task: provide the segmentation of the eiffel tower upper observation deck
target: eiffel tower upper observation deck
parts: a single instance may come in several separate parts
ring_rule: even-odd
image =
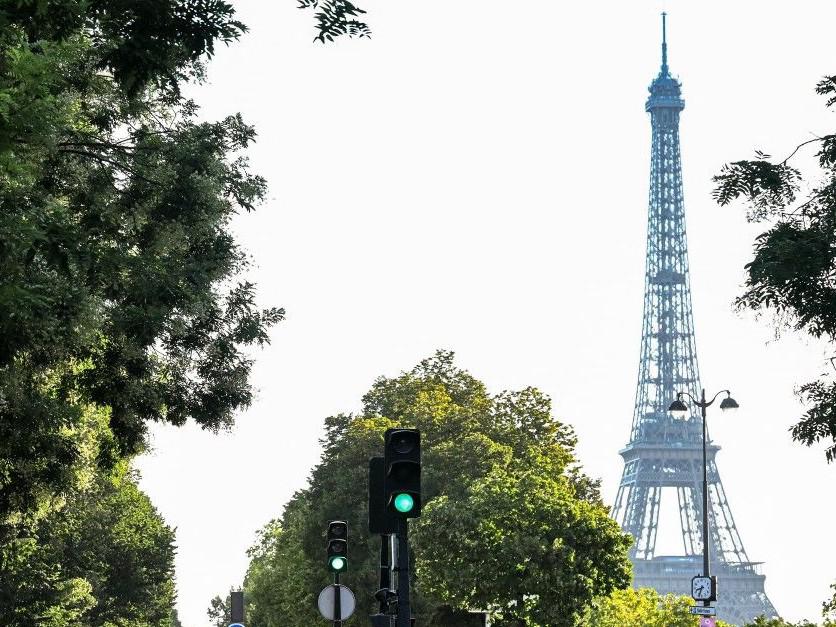
[[[690,594],[690,578],[702,572],[702,472],[702,421],[692,403],[688,420],[672,418],[666,409],[678,392],[687,391],[696,396],[701,388],[696,354],[689,277],[679,140],[679,116],[684,107],[680,83],[668,71],[665,14],[663,18],[662,67],[650,86],[646,109],[651,115],[652,139],[645,291],[640,363],[630,442],[620,453],[626,464],[611,515],[636,539],[630,554],[634,569],[634,587],[652,587],[661,593]],[[749,560],[735,525],[714,458],[720,447],[709,441],[707,455],[711,571],[718,579],[717,617],[738,625],[759,615],[776,616],[776,611],[764,592],[764,576],[758,572],[759,563]],[[662,495],[671,496],[676,492],[683,554],[674,556],[656,556],[656,541]]]

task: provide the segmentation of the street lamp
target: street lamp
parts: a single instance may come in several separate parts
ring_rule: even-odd
[[[728,395],[720,402],[720,409],[726,412],[737,409],[739,405],[730,395],[730,390],[723,390],[717,393],[710,401],[706,400],[704,387],[701,391],[701,399],[696,398],[687,392],[678,392],[675,400],[670,404],[668,411],[676,418],[685,418],[688,413],[688,406],[682,399],[686,396],[701,410],[702,422],[703,476],[703,577],[710,578],[709,552],[708,517],[707,457],[706,446],[706,408],[713,404],[721,393]],[[709,606],[710,600],[705,598],[704,606]],[[715,592],[712,588],[712,597]]]

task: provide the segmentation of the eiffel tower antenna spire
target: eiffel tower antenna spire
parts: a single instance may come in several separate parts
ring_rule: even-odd
[[[662,58],[661,75],[669,75],[669,70],[667,60],[667,53],[666,30],[666,19],[667,13],[662,11]]]

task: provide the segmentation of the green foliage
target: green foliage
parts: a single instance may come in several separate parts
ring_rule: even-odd
[[[306,556],[302,546],[301,538],[304,509],[298,502],[288,505],[282,518],[284,526],[278,521],[272,521],[260,531],[257,543],[249,550],[250,564],[247,572],[245,588],[248,620],[253,627],[281,627],[307,624],[312,625],[322,620],[316,608],[316,596],[321,588],[311,587],[311,582],[319,582],[324,571],[321,563]],[[355,576],[360,568],[356,555],[358,551],[354,537],[348,539],[351,559],[348,575]]]
[[[174,625],[174,532],[165,524],[148,499],[136,486],[135,478],[123,468],[112,477],[99,476],[89,488],[71,493],[63,506],[45,516],[30,535],[22,536],[0,546],[0,614],[8,627],[110,627],[117,625],[128,627],[169,627]]]
[[[224,600],[219,596],[214,597],[210,602],[209,608],[207,610],[207,615],[209,619],[211,627],[227,627],[231,622],[231,596],[228,594]]]
[[[792,623],[780,618],[768,618],[761,616],[743,627],[816,627],[814,623],[811,623],[805,620],[797,623]]]
[[[149,420],[181,424],[190,418],[212,431],[229,426],[235,411],[251,403],[249,346],[266,343],[268,327],[282,318],[282,310],[256,308],[254,286],[241,275],[249,262],[230,234],[229,223],[237,211],[251,211],[265,194],[265,181],[250,172],[243,152],[254,140],[256,132],[235,114],[217,122],[199,122],[196,105],[180,96],[182,82],[202,78],[203,62],[219,44],[234,41],[245,29],[224,0],[23,0],[0,3],[0,615],[9,627],[165,627],[180,623],[173,611],[173,535],[127,473],[127,460],[142,449]]]
[[[608,596],[597,598],[580,623],[581,627],[623,627],[627,625],[640,625],[644,627],[694,627],[697,621],[694,615],[690,614],[689,608],[695,604],[691,598],[669,594],[664,596],[652,589],[644,588],[638,590],[632,589],[616,590]],[[722,621],[717,621],[718,627],[730,627]]]
[[[626,553],[631,541],[608,516],[595,483],[583,474],[574,456],[575,436],[570,428],[552,419],[549,399],[533,388],[492,395],[471,375],[455,367],[452,354],[440,352],[397,378],[380,378],[364,397],[361,414],[328,417],[321,461],[314,469],[308,487],[298,492],[287,505],[281,518],[264,528],[250,553],[251,561],[245,584],[251,624],[255,627],[303,627],[316,622],[315,594],[330,581],[325,562],[324,532],[328,520],[343,519],[349,522],[349,570],[341,579],[355,590],[377,590],[379,539],[367,533],[368,458],[382,452],[384,430],[395,425],[416,427],[422,430],[424,514],[413,526],[413,562],[417,576],[413,612],[426,620],[443,604],[458,610],[490,610],[493,624],[568,625],[596,597],[629,584],[630,568]],[[360,597],[358,615],[375,612],[371,600]]]
[[[140,2],[133,0],[23,0],[16,2],[4,2],[0,8],[0,29],[22,28],[29,42],[66,40],[81,32],[88,34],[95,44],[97,55],[93,69],[110,71],[121,87],[134,94],[150,83],[177,89],[180,82],[199,75],[201,57],[213,55],[217,42],[230,43],[247,30],[242,23],[233,19],[234,11],[230,3],[220,0],[153,0]]]
[[[823,627],[836,627],[836,582],[830,585],[833,593],[831,598],[822,604]]]
[[[344,35],[360,38],[371,36],[371,32],[367,24],[355,19],[366,12],[347,0],[298,0],[300,9],[311,8],[315,10],[314,16],[317,23],[317,35],[314,39],[323,43],[327,40],[332,41],[337,37]]]
[[[256,134],[237,114],[215,123],[196,121],[196,105],[180,98],[179,81],[200,74],[200,56],[212,53],[215,41],[232,41],[243,30],[226,2],[182,0],[123,1],[29,1],[3,4],[0,10],[0,241],[0,526],[37,510],[48,497],[72,483],[72,469],[80,454],[76,437],[86,407],[95,406],[107,412],[111,434],[101,440],[97,458],[104,469],[142,450],[147,421],[166,421],[180,426],[190,417],[207,429],[225,428],[236,410],[249,405],[252,395],[248,380],[251,363],[243,348],[268,342],[267,328],[282,318],[282,310],[256,308],[254,286],[239,276],[249,263],[229,232],[229,221],[238,210],[252,210],[265,193],[264,180],[251,174],[242,153]]]
[[[833,280],[833,269],[836,262],[836,134],[829,134],[803,143],[785,159],[779,162],[771,161],[769,155],[758,152],[756,160],[735,162],[725,166],[715,178],[715,199],[723,206],[740,197],[750,206],[749,220],[769,223],[769,228],[755,239],[754,259],[747,264],[746,290],[737,300],[738,307],[756,311],[769,310],[776,314],[776,325],[789,327],[832,342],[836,341],[836,285]],[[825,453],[828,461],[836,461],[836,383],[833,372],[827,372],[818,380],[802,385],[798,391],[807,408],[803,417],[791,430],[794,439],[808,446],[820,441],[828,442]],[[796,153],[807,144],[816,144],[819,169],[817,185],[803,201],[797,202],[802,173],[789,165]],[[827,77],[818,84],[817,93],[830,96],[827,107],[836,105],[836,77]]]
[[[622,558],[629,545],[599,503],[578,499],[569,476],[562,474],[567,460],[533,449],[503,465],[497,465],[484,476],[472,482],[463,497],[439,496],[428,505],[417,529],[416,548],[420,557],[418,576],[421,589],[461,608],[486,608],[492,611],[495,625],[571,625],[599,592],[621,586],[631,577],[629,566]]]

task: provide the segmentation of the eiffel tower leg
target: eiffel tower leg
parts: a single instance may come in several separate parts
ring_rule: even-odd
[[[695,546],[695,537],[699,532],[695,525],[692,499],[692,492],[690,488],[681,487],[677,487],[677,494],[684,552],[685,555],[694,555],[698,554],[699,547]]]
[[[625,530],[632,534],[636,540],[631,550],[631,557],[638,559],[651,559],[654,553],[658,525],[661,485],[650,485],[643,482],[638,484],[628,484],[622,483],[617,496],[613,514],[622,525]],[[641,475],[642,471],[639,467],[636,472]]]

